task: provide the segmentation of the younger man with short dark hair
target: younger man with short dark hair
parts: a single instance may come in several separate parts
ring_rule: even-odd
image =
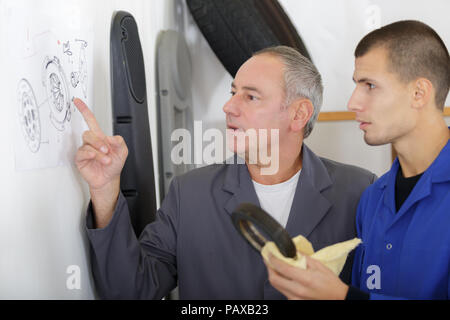
[[[400,21],[376,30],[364,37],[356,48],[354,80],[356,87],[348,104],[349,110],[355,112],[366,143],[372,145],[391,143],[398,155],[390,170],[365,191],[359,203],[356,223],[358,236],[363,242],[356,250],[351,287],[345,285],[329,270],[317,261],[309,259],[306,271],[291,267],[272,257],[269,269],[269,279],[272,285],[288,297],[294,299],[394,299],[398,298],[419,299],[448,299],[450,295],[450,275],[449,271],[450,251],[450,133],[442,114],[450,83],[450,60],[447,48],[433,29],[419,21]]]

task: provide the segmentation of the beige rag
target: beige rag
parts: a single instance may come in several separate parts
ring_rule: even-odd
[[[295,267],[306,269],[306,260],[305,255],[319,261],[333,271],[337,276],[341,273],[348,255],[355,248],[361,243],[360,239],[356,238],[346,241],[334,244],[315,252],[311,243],[303,236],[300,235],[292,239],[297,250],[297,257],[296,259],[284,257],[281,253],[275,243],[271,241],[266,243],[261,251],[263,257],[269,265],[268,256],[269,252],[279,259]]]

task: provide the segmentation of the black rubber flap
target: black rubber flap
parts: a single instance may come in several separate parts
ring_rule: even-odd
[[[113,131],[115,135],[122,135],[129,149],[129,154],[121,174],[121,190],[127,200],[132,225],[138,237],[146,225],[154,220],[156,212],[156,205],[155,184],[151,141],[146,93],[145,72],[142,50],[136,22],[132,15],[123,11],[119,11],[114,14],[112,19],[110,45],[112,105],[113,111]]]
[[[284,256],[291,258],[296,258],[296,248],[290,236],[284,228],[266,212],[261,208],[250,203],[241,203],[233,212],[231,217],[235,227],[244,238],[258,251],[260,251],[267,241],[273,241]]]
[[[127,73],[127,78],[129,82],[129,86],[132,94],[138,103],[143,103],[146,96],[145,70],[143,62],[143,55],[136,23],[132,17],[124,17],[121,23],[123,34],[122,47],[126,65]]]

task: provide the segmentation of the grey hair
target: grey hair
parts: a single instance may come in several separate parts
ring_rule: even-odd
[[[321,76],[317,69],[311,61],[296,50],[290,47],[284,46],[275,46],[263,49],[254,53],[253,56],[264,54],[271,54],[281,59],[285,67],[284,77],[286,98],[285,102],[285,106],[290,105],[295,99],[304,98],[310,100],[314,108],[313,114],[305,126],[304,133],[304,138],[308,137],[312,131],[321,109],[323,97],[323,88]]]

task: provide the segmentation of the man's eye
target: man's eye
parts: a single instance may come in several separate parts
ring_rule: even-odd
[[[230,92],[231,96],[234,96],[235,94],[235,92],[231,91]]]
[[[369,89],[370,90],[375,89],[375,85],[371,83],[367,83],[367,85]]]
[[[249,100],[254,101],[258,100],[258,98],[257,97],[252,95],[248,95]]]

